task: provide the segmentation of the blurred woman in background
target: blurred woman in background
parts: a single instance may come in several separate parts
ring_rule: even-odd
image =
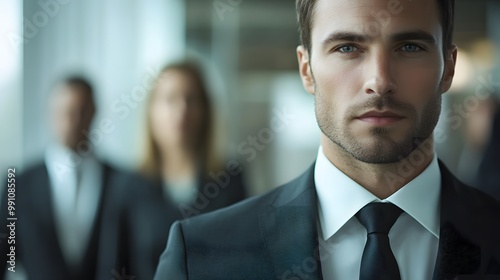
[[[152,89],[147,105],[146,130],[146,148],[140,170],[143,175],[151,179],[152,185],[148,190],[149,194],[146,199],[136,202],[127,215],[127,231],[131,270],[131,275],[135,275],[139,279],[152,279],[160,256],[165,247],[170,227],[174,221],[210,211],[233,204],[246,196],[241,177],[241,167],[235,166],[234,161],[226,168],[217,157],[214,147],[214,120],[211,101],[199,67],[191,62],[181,62],[163,67]]]

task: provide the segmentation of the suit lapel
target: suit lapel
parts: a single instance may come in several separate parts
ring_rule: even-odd
[[[115,184],[113,176],[114,171],[112,171],[111,167],[106,164],[102,164],[102,176],[100,184],[100,190],[99,203],[93,220],[87,247],[83,254],[82,262],[79,268],[80,279],[88,279],[94,277],[96,270],[96,258],[98,257],[99,245],[99,239],[102,234],[102,219],[104,210],[106,206],[109,185]]]
[[[308,171],[297,180],[284,187],[277,193],[276,198],[270,209],[259,216],[259,224],[264,241],[266,249],[273,265],[275,276],[279,279],[296,279],[292,277],[303,279],[322,279],[320,262],[318,260],[318,238],[316,220],[317,212],[316,205],[316,195],[314,185],[314,165]]]
[[[34,193],[29,197],[33,206],[34,223],[39,224],[39,230],[42,230],[51,244],[56,245],[56,246],[52,248],[57,248],[58,253],[62,258],[62,253],[59,242],[58,235],[56,228],[55,219],[54,208],[52,196],[52,190],[50,186],[50,182],[45,164],[38,175],[38,178],[33,178],[33,186],[32,190]]]
[[[458,275],[463,275],[472,274],[478,270],[481,262],[481,251],[479,247],[465,240],[457,231],[454,226],[449,223],[441,226],[440,239],[438,253],[434,275],[434,279],[451,279]]]
[[[63,255],[55,222],[55,218],[51,187],[47,169],[44,163],[33,178],[29,178],[29,188],[32,193],[27,195],[28,204],[31,210],[25,214],[32,217],[30,224],[35,226],[31,227],[33,235],[34,233],[41,237],[39,239],[42,243],[41,248],[48,252],[52,252],[51,256],[54,267],[59,267],[61,274],[69,275]]]
[[[452,279],[457,275],[466,274],[472,274],[479,269],[481,262],[481,251],[480,247],[469,242],[462,234],[471,235],[474,229],[468,227],[467,218],[471,215],[463,205],[459,196],[458,182],[442,163],[443,162],[439,162],[442,176],[441,199],[441,225],[438,254],[434,272],[433,280]]]
[[[40,228],[47,232],[51,236],[56,236],[56,228],[55,223],[54,210],[52,198],[52,191],[50,187],[50,182],[47,170],[44,164],[37,173],[35,178],[29,178],[30,182],[29,181],[32,193],[28,197],[32,206],[32,213],[34,217],[34,222],[39,224]]]

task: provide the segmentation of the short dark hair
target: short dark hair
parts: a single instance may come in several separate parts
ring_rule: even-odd
[[[311,35],[312,23],[315,7],[317,0],[296,0],[296,7],[301,44],[306,48],[309,53],[311,53]],[[437,0],[439,9],[443,35],[443,54],[445,55],[452,45],[454,24],[454,12],[455,0]]]
[[[72,75],[74,76],[69,76],[64,78],[61,82],[61,83],[65,85],[82,87],[85,91],[87,91],[91,93],[93,93],[93,88],[89,80],[82,76]]]
[[[64,78],[59,82],[63,85],[64,85],[81,88],[88,96],[92,102],[93,104],[94,102],[94,92],[93,87],[89,80],[82,76],[76,75],[72,75]]]

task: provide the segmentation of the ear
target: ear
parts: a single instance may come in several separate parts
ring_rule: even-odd
[[[453,79],[455,72],[455,68],[457,56],[457,48],[454,44],[449,50],[445,58],[444,72],[440,87],[441,93],[445,93],[446,92],[450,89]]]
[[[309,54],[307,50],[301,45],[297,47],[297,54],[299,66],[299,74],[300,74],[303,85],[306,91],[314,95],[315,91],[315,84],[310,65]]]

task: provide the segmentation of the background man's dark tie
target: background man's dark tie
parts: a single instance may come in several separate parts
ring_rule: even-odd
[[[387,280],[401,279],[398,265],[390,246],[388,234],[393,225],[402,212],[400,208],[390,203],[370,203],[361,209],[356,215],[357,218],[360,222],[367,230],[368,235],[361,262],[360,280],[382,279]]]

